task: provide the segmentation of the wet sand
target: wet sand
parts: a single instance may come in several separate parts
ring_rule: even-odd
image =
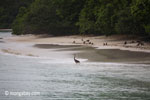
[[[94,62],[92,61],[96,62],[94,61],[99,62],[109,62],[124,63],[136,63],[149,64],[150,62],[150,53],[137,52],[124,50],[114,49],[93,49],[95,50],[91,50],[84,52],[80,53],[79,55],[84,58],[87,58],[88,60]]]
[[[66,45],[52,44],[35,44],[34,47],[46,49],[55,49],[60,48],[58,49],[62,48],[66,48],[77,47],[81,47],[81,45]]]
[[[76,53],[78,58],[88,59],[88,61],[93,62],[108,62],[112,63],[110,62],[125,63],[135,63],[150,64],[150,53],[143,52],[131,51],[126,50],[112,49],[98,49],[95,47],[84,46],[76,45],[62,45],[46,44],[36,44],[33,46],[41,49],[56,49],[54,50],[59,52],[64,51],[78,51],[80,52]]]

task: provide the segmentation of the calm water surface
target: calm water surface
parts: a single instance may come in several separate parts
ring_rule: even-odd
[[[150,96],[150,64],[132,64],[110,63],[106,63],[99,62],[101,63],[91,62],[85,62],[76,65],[73,61],[67,61],[63,58],[61,62],[59,60],[46,58],[34,57],[22,56],[18,56],[7,54],[0,53],[0,100],[149,100]],[[22,93],[24,92],[32,93],[34,92],[41,93],[34,95],[27,95],[23,94],[19,96],[17,93]],[[10,91],[11,92],[15,93],[10,95]]]

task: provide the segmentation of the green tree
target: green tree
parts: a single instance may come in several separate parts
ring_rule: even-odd
[[[13,21],[16,17],[19,11],[19,8],[22,7],[26,7],[30,5],[34,0],[2,0],[4,1],[1,0],[0,3],[0,28],[11,28],[11,25]]]
[[[17,25],[18,24],[14,22],[14,27],[16,27],[15,29],[13,28],[15,30],[14,33],[15,35],[17,32],[17,30],[22,30],[21,31],[23,32],[19,34],[37,33],[39,34],[44,33],[46,33],[54,35],[64,35],[75,34],[79,33],[78,28],[75,24],[75,23],[78,19],[79,13],[82,6],[81,0],[35,0],[35,2],[33,2],[29,8],[29,11],[24,14],[22,18],[18,17],[16,20],[16,21],[22,19],[23,17],[23,21],[18,22],[22,24],[23,24],[24,27],[22,28],[18,27]]]
[[[142,34],[143,36],[145,32],[150,35],[150,12],[149,14],[150,10],[150,0],[135,0],[135,2],[133,2],[133,4],[131,8],[131,12],[135,19],[140,25],[140,26],[143,30],[144,31],[140,33],[144,33]]]
[[[41,34],[46,33],[54,35],[66,35],[82,33],[86,34],[107,35],[115,34],[138,35],[146,35],[150,34],[150,4],[150,0],[35,0],[29,7],[25,8],[20,8],[19,13],[14,22],[13,25],[14,34],[25,34],[34,33]],[[5,11],[3,8],[0,8],[0,13]],[[3,16],[2,19],[7,19],[7,16]]]

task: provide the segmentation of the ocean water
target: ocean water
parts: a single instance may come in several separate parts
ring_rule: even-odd
[[[92,62],[84,61],[79,64],[75,64],[72,59],[57,59],[38,57],[34,57],[18,55],[9,54],[0,52],[0,100],[149,100],[150,96],[150,64],[130,64],[124,63],[96,62]],[[9,36],[10,33],[5,36]]]

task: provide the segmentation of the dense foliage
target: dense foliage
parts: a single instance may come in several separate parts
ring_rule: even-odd
[[[11,28],[11,25],[13,21],[16,17],[16,16],[18,13],[20,7],[26,7],[30,5],[34,0],[1,0],[0,3],[0,29],[5,28]]]
[[[29,7],[23,6],[20,7],[19,12],[15,20],[14,20],[12,28],[13,28],[13,33],[16,34],[27,34],[31,33],[36,34],[41,34],[46,33],[56,35],[63,35],[80,34],[78,33],[86,34],[90,34],[103,35],[101,34],[109,35],[113,34],[146,35],[150,35],[150,0],[34,0]]]
[[[91,33],[101,34],[105,34],[107,35],[119,33],[120,34],[133,34],[144,35],[148,34],[150,35],[150,13],[150,0],[87,0],[84,7],[81,11],[80,15],[79,20],[76,24],[80,26],[80,32]]]
[[[47,33],[55,35],[64,35],[75,34],[79,33],[78,28],[79,27],[75,25],[79,18],[79,14],[81,10],[84,3],[83,0],[35,0],[35,2],[33,2],[29,8],[25,9],[26,8],[21,8],[17,17],[13,24],[13,33],[16,34],[26,34],[31,33],[38,34]]]

